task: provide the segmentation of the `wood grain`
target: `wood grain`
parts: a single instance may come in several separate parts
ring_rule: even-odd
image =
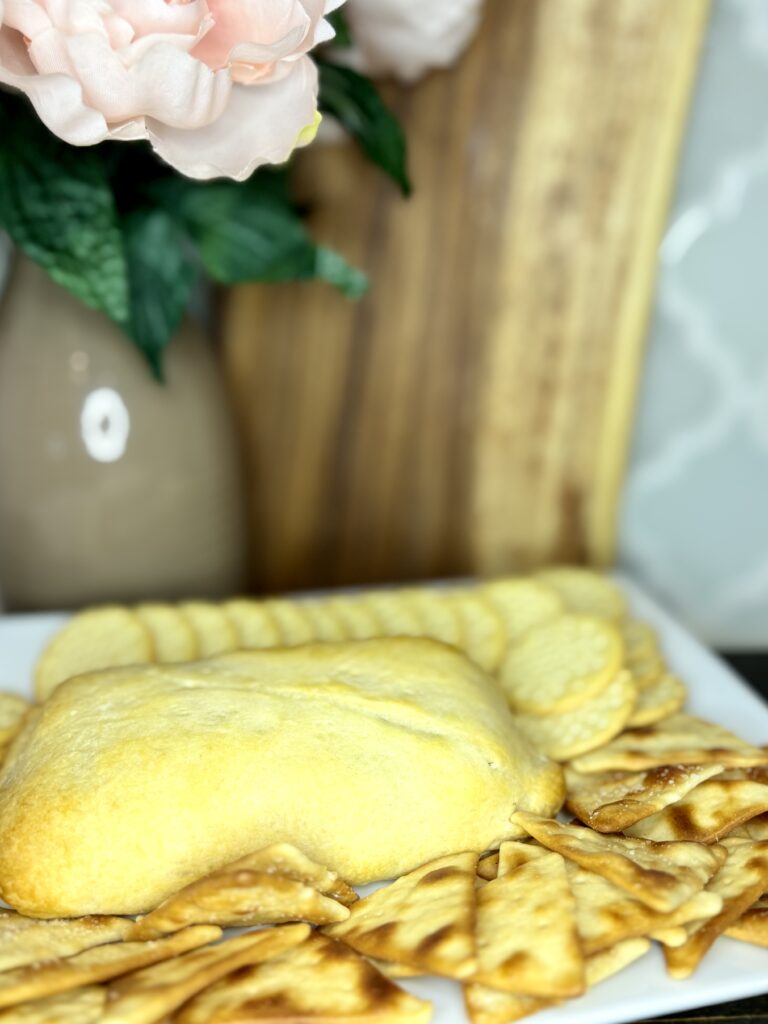
[[[247,452],[251,504],[252,580],[258,590],[503,571],[563,558],[608,563],[613,553],[617,502],[660,238],[708,7],[707,0],[488,0],[482,31],[458,67],[389,96],[407,126],[416,194],[407,202],[349,146],[315,147],[300,156],[299,187],[316,234],[368,270],[374,283],[370,297],[353,306],[321,285],[242,288],[232,294],[224,314],[224,354]]]

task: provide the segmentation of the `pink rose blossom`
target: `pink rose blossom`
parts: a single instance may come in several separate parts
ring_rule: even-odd
[[[224,176],[242,180],[261,164],[283,162],[298,143],[309,137],[317,115],[317,71],[307,52],[334,34],[324,17],[344,0],[0,0],[0,83],[26,93],[47,128],[70,144],[86,146],[105,140],[148,139],[160,157],[186,175],[197,178]]]
[[[483,0],[350,0],[346,10],[356,47],[351,59],[362,70],[374,75],[393,75],[405,81],[414,81],[430,70],[452,65],[474,34],[478,24]]]

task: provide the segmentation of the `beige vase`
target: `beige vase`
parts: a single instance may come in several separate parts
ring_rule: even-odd
[[[0,311],[0,590],[7,610],[69,608],[92,602],[223,595],[241,587],[244,559],[243,489],[231,410],[210,343],[199,328],[188,321],[167,351],[167,384],[154,382],[142,357],[107,318],[85,308],[26,259],[17,259]]]

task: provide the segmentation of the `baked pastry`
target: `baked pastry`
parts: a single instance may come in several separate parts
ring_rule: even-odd
[[[356,884],[396,876],[436,857],[462,850],[484,850],[521,833],[509,820],[519,808],[541,815],[554,814],[563,800],[562,770],[537,752],[517,729],[497,684],[455,649],[429,639],[391,638],[357,642],[238,652],[188,664],[134,666],[86,674],[67,681],[28,719],[0,775],[0,894],[14,909],[36,917],[144,913],[187,883],[262,846],[286,840]]]

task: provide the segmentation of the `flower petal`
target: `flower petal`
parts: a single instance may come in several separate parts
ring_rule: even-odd
[[[224,176],[244,181],[258,166],[284,162],[297,144],[302,130],[314,121],[317,99],[317,71],[312,61],[305,57],[293,63],[291,74],[279,81],[251,86],[233,85],[225,112],[213,123],[194,131],[171,128],[154,119],[147,119],[148,137],[159,156],[182,173],[198,180]]]
[[[21,36],[12,30],[2,27],[0,31],[0,83],[18,89],[28,96],[40,118],[52,132],[72,145],[90,145],[101,141],[107,137],[108,127],[103,114],[84,103],[81,85],[63,74],[39,75],[30,61]]]

